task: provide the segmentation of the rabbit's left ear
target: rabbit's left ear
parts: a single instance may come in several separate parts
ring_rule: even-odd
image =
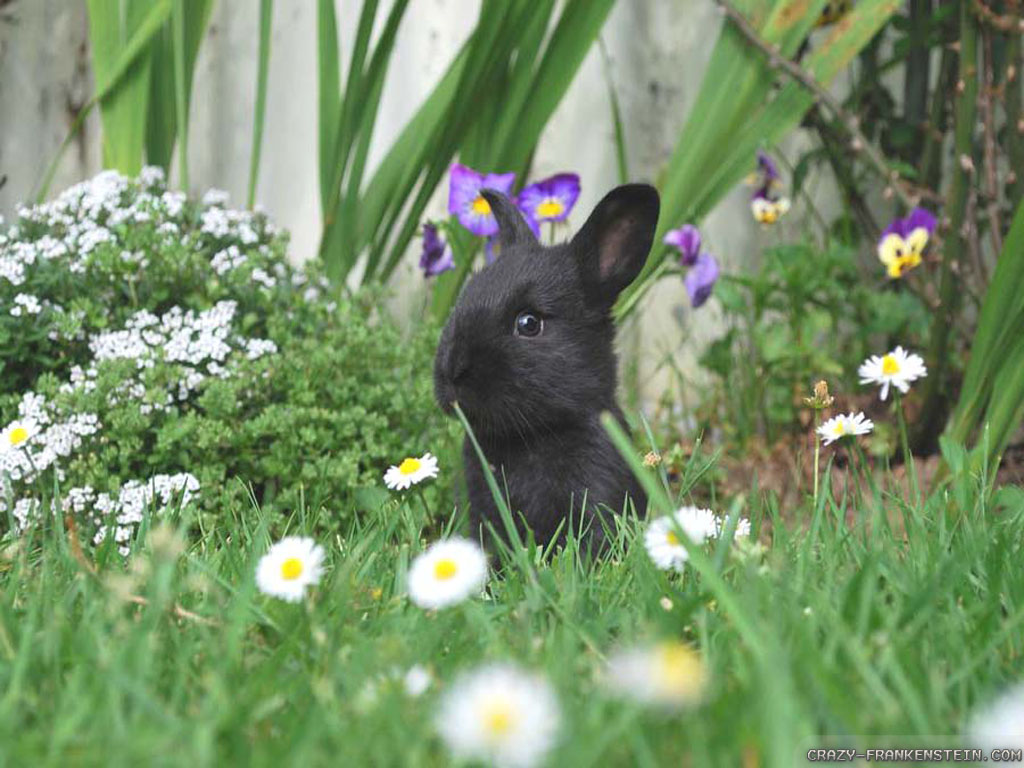
[[[659,197],[655,188],[646,184],[629,184],[615,188],[600,201],[582,228],[573,239],[570,245],[580,266],[585,286],[593,299],[600,303],[612,305],[621,291],[633,281],[641,271],[652,245],[659,213]]]
[[[521,245],[537,245],[537,240],[517,206],[504,194],[492,189],[486,188],[481,190],[481,194],[489,205],[499,227],[498,239],[502,247]]]

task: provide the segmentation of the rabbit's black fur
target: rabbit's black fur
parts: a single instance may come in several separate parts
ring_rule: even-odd
[[[600,413],[607,411],[624,421],[615,399],[617,369],[611,308],[618,295],[639,274],[651,246],[659,210],[658,192],[648,185],[632,184],[613,189],[598,205],[573,241],[548,248],[540,245],[511,201],[492,189],[483,192],[499,224],[500,256],[467,283],[442,334],[435,362],[435,390],[440,406],[449,414],[456,400],[468,419],[503,491],[507,490],[515,518],[520,513],[542,545],[551,540],[562,521],[587,528],[597,547],[604,538],[602,522],[595,513],[600,504],[605,526],[612,522],[607,510],[622,511],[627,493],[641,515],[645,507],[644,494],[599,422]],[[467,437],[463,451],[474,536],[480,535],[481,522],[487,520],[501,533],[504,529],[474,448]],[[526,311],[543,321],[542,333],[532,337],[522,334],[516,320]]]

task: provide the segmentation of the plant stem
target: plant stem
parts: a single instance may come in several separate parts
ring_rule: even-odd
[[[920,504],[920,498],[918,480],[912,454],[909,445],[909,441],[901,395],[898,390],[894,390],[894,406],[897,413],[905,471],[910,479],[914,504]]]
[[[815,407],[814,414],[814,430],[813,434],[814,444],[814,469],[813,492],[813,500],[814,508],[816,511],[819,492],[819,470],[820,448],[821,441],[817,432],[820,420],[819,415],[819,410]]]
[[[927,102],[930,73],[931,52],[928,42],[928,24],[933,12],[932,0],[909,0],[909,33],[908,38],[910,45],[906,60],[904,90],[904,119],[912,127],[916,141],[911,146],[904,160],[912,162],[914,156],[921,146],[919,142],[927,117]]]
[[[950,331],[956,320],[960,294],[962,262],[967,251],[964,217],[969,189],[974,173],[972,153],[977,101],[977,49],[978,27],[977,19],[964,2],[960,9],[959,76],[955,91],[954,153],[956,158],[953,177],[947,196],[945,215],[949,222],[949,230],[943,251],[940,284],[940,305],[933,314],[928,357],[930,375],[926,381],[922,412],[925,416],[916,435],[915,444],[918,450],[932,451],[945,422]]]
[[[1024,196],[1024,115],[1022,115],[1022,87],[1021,82],[1024,59],[1022,55],[1022,32],[1009,35],[1005,51],[1007,72],[1004,80],[1005,96],[1004,105],[1006,121],[1006,150],[1012,175],[1007,191],[1011,210],[1016,210]],[[1009,0],[1008,6],[1020,26],[1021,0]]]

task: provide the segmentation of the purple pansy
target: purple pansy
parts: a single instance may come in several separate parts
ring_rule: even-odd
[[[921,229],[931,236],[937,225],[936,217],[929,211],[920,207],[915,207],[907,217],[894,219],[882,233],[879,240],[883,239],[889,234],[896,234],[905,239],[909,237],[914,230]]]
[[[704,304],[711,294],[713,287],[719,276],[719,268],[715,258],[706,251],[698,255],[694,264],[687,273],[684,279],[684,284],[689,295],[692,307],[697,308]]]
[[[436,226],[431,223],[425,223],[423,229],[423,248],[420,259],[419,266],[423,270],[425,277],[433,277],[455,267],[452,247],[440,237]]]
[[[536,182],[523,188],[518,195],[517,202],[520,209],[524,214],[528,222],[557,221],[565,220],[578,199],[580,192],[580,177],[572,173],[561,173]]]
[[[463,226],[475,235],[486,236],[497,234],[498,224],[486,200],[480,193],[482,189],[489,188],[509,195],[515,180],[515,172],[496,174],[481,174],[459,163],[454,163],[450,170],[449,212],[455,215]]]
[[[780,178],[778,168],[775,162],[767,153],[762,150],[758,150],[757,155],[757,159],[758,171],[761,177],[761,186],[767,187]]]
[[[680,263],[684,266],[692,266],[696,263],[701,247],[701,237],[697,228],[690,224],[686,224],[679,228],[668,231],[663,240],[664,244],[676,247],[680,252]]]
[[[922,255],[937,224],[936,218],[929,210],[918,207],[913,209],[907,217],[894,219],[881,234],[877,248],[879,259],[886,266],[889,277],[894,278],[902,277],[905,272],[921,264]]]

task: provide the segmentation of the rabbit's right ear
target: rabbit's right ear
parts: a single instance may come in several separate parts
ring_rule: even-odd
[[[579,264],[586,289],[591,298],[601,304],[609,306],[614,303],[620,292],[634,280],[642,269],[652,245],[660,208],[659,197],[655,188],[646,184],[629,184],[616,187],[600,201],[582,228],[572,240],[571,247]]]
[[[502,248],[518,245],[535,245],[539,243],[517,206],[504,194],[493,189],[486,188],[481,190],[481,194],[489,205],[499,227],[498,239]]]

